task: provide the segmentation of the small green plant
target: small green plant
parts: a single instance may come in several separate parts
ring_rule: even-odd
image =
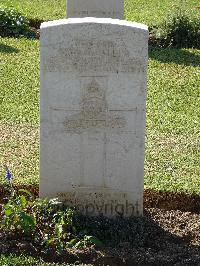
[[[200,21],[195,18],[191,18],[185,14],[181,14],[174,15],[169,17],[166,21],[163,28],[164,42],[165,45],[169,46],[173,46],[177,48],[200,48]]]
[[[7,166],[5,177],[7,181],[7,187],[11,194],[7,197],[6,202],[2,207],[2,211],[0,214],[1,219],[0,226],[5,232],[15,234],[15,233],[26,238],[26,237],[34,243],[36,243],[47,248],[54,248],[57,252],[61,252],[68,247],[72,247],[81,248],[93,245],[100,247],[104,244],[95,236],[88,235],[88,230],[82,228],[78,229],[77,228],[75,220],[76,212],[71,208],[64,206],[56,199],[34,199],[30,192],[24,189],[16,190],[13,184],[13,177]]]
[[[29,234],[30,232],[34,232],[36,225],[36,220],[34,215],[33,215],[30,210],[29,212],[30,204],[24,195],[19,195],[9,199],[8,203],[3,206],[3,218],[1,223],[2,227],[4,227],[9,230],[13,230],[18,229],[16,230],[20,231],[25,234]]]
[[[187,48],[200,48],[200,20],[193,16],[189,15],[186,11],[181,8],[180,8],[168,15],[165,21],[155,29],[152,32],[160,46],[166,47]]]
[[[24,36],[29,37],[33,36],[33,33],[30,32],[29,25],[29,21],[16,10],[14,8],[10,8],[0,7],[0,36],[9,36],[13,37]]]
[[[52,230],[51,234],[46,233],[44,238],[46,242],[47,246],[51,245],[55,246],[58,251],[61,252],[66,246],[67,242],[71,240],[71,238],[73,231],[73,225],[72,227],[74,211],[72,209],[68,208],[68,209],[62,211],[58,211],[53,215],[52,224]]]
[[[6,204],[3,205],[2,218],[0,225],[1,227],[10,231],[12,231],[16,229],[20,232],[26,234],[30,234],[30,232],[34,232],[36,226],[36,222],[35,215],[31,212],[31,208],[32,204],[31,201],[28,201],[26,195],[31,198],[31,193],[26,190],[22,189],[18,191],[18,193],[17,194],[15,190],[12,183],[13,179],[11,173],[7,167],[6,168],[6,172],[5,176],[8,182],[8,186],[10,190],[10,196]]]

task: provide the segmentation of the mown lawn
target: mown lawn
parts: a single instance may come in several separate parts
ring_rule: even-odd
[[[34,259],[36,258],[20,255],[22,256],[10,255],[6,256],[4,255],[0,255],[0,265],[5,266],[37,266],[35,265],[40,266],[72,266],[75,264],[66,264],[48,263],[44,262],[40,259]],[[86,266],[85,264],[79,264],[79,266]],[[87,264],[87,266],[91,266],[88,264]]]
[[[197,9],[194,8],[199,5],[199,0],[180,0],[176,1],[172,0],[152,0],[148,1],[144,0],[125,0],[125,18],[128,20],[141,22],[149,25],[156,24],[161,21],[166,17],[166,14],[171,13],[174,8],[181,6],[182,8],[195,15],[199,14]],[[66,0],[22,0],[1,0],[1,5],[18,8],[24,15],[30,18],[35,18],[43,20],[51,20],[63,18],[66,16]]]
[[[150,58],[149,62],[148,85],[147,118],[146,151],[145,174],[145,187],[167,191],[181,191],[200,194],[199,142],[199,110],[200,60],[200,50],[184,49],[168,49],[150,48],[149,52]],[[0,38],[0,133],[0,162],[9,165],[15,177],[15,182],[26,184],[38,184],[39,180],[38,170],[39,166],[39,139],[38,135],[39,113],[39,40],[34,40],[7,38]],[[134,1],[126,0],[126,17],[130,20],[135,20],[152,24],[158,20],[162,20],[172,6],[173,1],[169,0],[162,1],[154,0],[148,2],[144,1]],[[58,0],[34,1],[24,0],[22,6],[22,0],[2,1],[5,5],[17,5],[22,12],[30,17],[36,17],[42,19],[51,19],[63,17],[65,12],[65,1]],[[192,7],[198,4],[197,1],[187,1],[186,6]],[[4,180],[3,172],[1,172],[0,181]]]

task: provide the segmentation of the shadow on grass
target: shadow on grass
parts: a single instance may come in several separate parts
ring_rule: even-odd
[[[8,53],[9,54],[14,53],[18,53],[19,51],[20,50],[16,48],[8,45],[6,45],[2,43],[0,43],[0,53]]]
[[[200,55],[195,54],[195,53],[190,50],[183,49],[169,48],[158,48],[150,47],[149,50],[149,57],[152,59],[154,59],[164,63],[173,63],[181,65],[189,66],[193,66],[195,67],[200,66]]]

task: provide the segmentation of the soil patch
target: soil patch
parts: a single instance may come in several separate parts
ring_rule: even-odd
[[[113,247],[108,247],[101,249],[93,247],[85,249],[68,249],[58,255],[55,250],[42,248],[31,243],[17,235],[5,235],[2,231],[0,234],[0,254],[7,254],[14,253],[18,255],[22,254],[29,255],[42,259],[47,262],[61,262],[74,263],[77,265],[80,263],[86,263],[94,265],[104,265],[117,266],[126,265],[130,266],[137,265],[189,265],[193,266],[200,265],[200,214],[196,214],[189,212],[184,212],[177,210],[169,210],[169,211],[156,208],[145,209],[145,216],[140,218],[143,225],[143,229],[140,233],[140,239],[133,246],[127,241],[119,242]],[[126,231],[126,226],[124,223],[123,231]]]
[[[40,19],[36,19],[30,18],[29,19],[28,18],[30,27],[37,29],[40,29],[41,22],[42,24],[44,21]]]
[[[147,208],[158,208],[166,210],[180,210],[186,212],[200,213],[200,195],[193,194],[177,193],[164,192],[160,191],[155,191],[147,189],[145,189],[144,194],[144,206]]]
[[[200,212],[200,195],[193,194],[177,193],[164,192],[160,191],[155,191],[147,189],[145,189],[144,192],[144,207],[147,208],[157,208],[167,210],[180,210],[186,212],[191,212],[199,214]],[[17,190],[21,189],[25,189],[29,191],[33,194],[34,197],[38,197],[39,193],[39,188],[38,186],[26,185],[28,186],[20,185],[14,185],[15,189]],[[0,185],[0,203],[4,203],[4,198],[8,196],[9,192],[4,185]]]
[[[96,222],[104,225],[98,229],[105,233],[107,228],[107,234],[123,231],[123,233],[120,237],[120,241],[110,245],[106,242],[106,248],[100,249],[93,247],[85,249],[67,249],[59,255],[55,250],[42,247],[30,242],[18,235],[7,235],[3,232],[0,232],[0,254],[7,254],[14,253],[18,255],[22,254],[26,255],[30,255],[48,262],[63,262],[79,264],[80,263],[86,263],[94,265],[108,265],[112,266],[123,265],[192,265],[190,266],[200,265],[200,195],[186,195],[182,193],[172,194],[174,193],[157,192],[149,190],[145,190],[144,197],[144,204],[145,206],[144,217],[133,218],[133,221],[125,221],[122,219],[117,222],[108,221],[102,222],[98,217]],[[14,189],[18,190],[21,188],[29,190],[35,197],[38,197],[38,186],[22,186],[17,185]],[[9,192],[2,184],[0,187],[0,203],[4,203]]]

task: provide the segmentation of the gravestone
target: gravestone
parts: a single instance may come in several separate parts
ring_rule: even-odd
[[[143,210],[144,146],[147,68],[148,29],[145,25],[109,18],[73,18],[43,23],[41,27],[41,63],[40,136],[40,197],[57,197],[67,205],[76,207],[81,213],[88,215],[104,215],[109,217],[142,215]]]
[[[67,14],[68,18],[70,18],[77,17],[75,18],[84,17],[98,17],[123,19],[124,13],[124,0],[73,0],[68,0],[67,3]]]

